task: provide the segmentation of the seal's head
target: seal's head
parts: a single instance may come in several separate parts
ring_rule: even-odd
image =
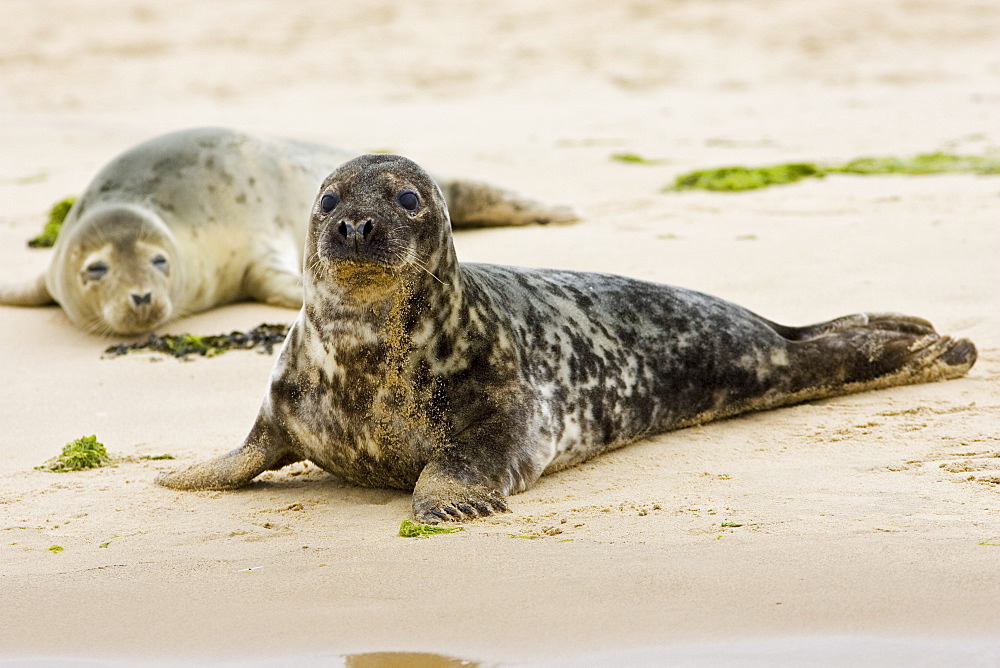
[[[447,206],[441,191],[432,178],[417,164],[401,156],[381,154],[359,156],[343,165],[325,179],[314,204],[304,257],[304,270],[307,292],[334,280],[343,294],[362,299],[377,298],[395,289],[402,283],[412,284],[425,279],[444,283],[454,260]]]
[[[101,334],[134,335],[152,330],[173,316],[171,290],[176,281],[172,237],[162,222],[150,211],[135,206],[117,205],[87,210],[57,242],[51,270],[47,280],[49,291],[74,323],[88,331]]]

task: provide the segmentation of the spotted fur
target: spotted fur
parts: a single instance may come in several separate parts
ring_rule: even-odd
[[[325,181],[319,196],[334,194],[339,204],[328,213],[315,205],[305,251],[305,303],[274,368],[267,397],[245,446],[223,457],[159,479],[163,485],[185,488],[241,486],[265,469],[304,459],[359,485],[413,489],[416,518],[430,522],[471,518],[506,509],[505,497],[530,487],[542,474],[568,466],[654,433],[745,412],[854,391],[961,376],[974,364],[976,352],[972,342],[937,335],[927,321],[903,315],[856,315],[799,329],[775,324],[729,302],[689,290],[610,275],[456,262],[446,203],[432,179],[416,165],[398,156],[362,156],[342,166]],[[420,205],[411,213],[398,205],[402,191],[416,192]]]

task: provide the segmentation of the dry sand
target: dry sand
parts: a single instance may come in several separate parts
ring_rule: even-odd
[[[783,323],[802,324],[864,310],[913,312],[979,344],[980,360],[967,378],[818,402],[662,435],[551,477],[511,500],[512,514],[468,525],[461,533],[419,541],[395,536],[410,507],[407,493],[350,487],[305,464],[270,474],[239,493],[179,493],[152,485],[155,471],[214,455],[240,444],[255,414],[273,358],[238,352],[207,360],[100,359],[106,341],[77,332],[58,309],[0,308],[0,539],[0,657],[275,659],[390,650],[428,651],[480,660],[546,661],[598,654],[619,664],[652,662],[646,651],[710,663],[764,642],[773,660],[849,661],[833,645],[934,662],[951,654],[971,665],[1000,657],[1000,262],[1000,177],[835,177],[738,195],[658,192],[678,173],[701,167],[950,151],[976,154],[1000,149],[1000,5],[982,0],[766,0],[407,2],[195,2],[4,0],[0,7],[0,282],[27,278],[46,266],[48,253],[25,248],[52,201],[81,190],[100,165],[135,142],[174,128],[212,124],[315,140],[361,150],[392,149],[439,171],[472,174],[583,208],[587,220],[575,226],[464,232],[455,239],[461,259],[608,271],[717,293]],[[33,470],[68,441],[89,433],[120,455],[173,453],[179,462],[145,462],[64,475]],[[174,323],[166,331],[212,333],[294,318],[290,311],[243,303]],[[663,160],[655,165],[627,165],[609,159],[620,151]]]

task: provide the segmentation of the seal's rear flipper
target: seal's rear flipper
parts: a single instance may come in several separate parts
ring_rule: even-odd
[[[47,290],[45,273],[34,279],[19,284],[5,285],[0,285],[0,304],[19,306],[41,306],[55,303],[55,301]]]
[[[802,341],[852,329],[861,328],[923,335],[936,333],[930,322],[922,318],[896,313],[858,313],[803,327],[790,327],[767,321],[768,325],[786,339],[794,341]]]
[[[922,382],[958,377],[965,374],[974,364],[977,358],[977,349],[971,341],[938,334],[930,322],[922,318],[896,313],[860,313],[805,327],[795,328],[769,323],[783,337],[792,341],[828,349],[826,359],[838,360],[845,366],[841,374],[846,382],[869,381],[884,375],[912,379],[898,382]],[[854,351],[853,370],[847,370],[852,364],[845,356],[846,351]]]
[[[899,380],[898,384],[922,383],[961,377],[969,371],[977,359],[977,349],[969,339],[956,339],[945,335],[929,334],[922,336],[911,336],[909,341],[902,337],[897,341],[885,346],[885,355],[890,377]]]
[[[965,375],[977,360],[977,349],[971,341],[938,334],[927,320],[896,314],[857,314],[801,328],[768,324],[788,342],[771,353],[772,368],[765,364],[760,371],[764,383],[741,399],[736,393],[729,394],[727,409],[704,415],[692,423],[700,423],[753,410],[765,410],[820,399],[897,386],[953,379]]]
[[[956,378],[965,375],[977,360],[977,349],[971,341],[938,334],[926,320],[895,314],[860,314],[799,330],[811,330],[809,336],[791,343],[789,351],[800,357],[797,367],[801,370],[800,375],[808,380],[803,385],[829,389],[831,395]]]
[[[579,213],[572,207],[564,205],[555,205],[486,183],[467,179],[443,179],[438,181],[447,202],[453,228],[486,227],[575,222],[580,219]]]

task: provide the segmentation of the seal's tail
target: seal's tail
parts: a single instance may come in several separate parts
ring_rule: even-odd
[[[44,273],[35,279],[18,284],[0,285],[0,304],[19,306],[38,306],[56,303],[47,290]]]
[[[775,326],[776,331],[791,342],[790,348],[803,355],[807,363],[804,377],[824,378],[848,392],[955,378],[964,375],[975,363],[977,356],[976,346],[967,339],[957,339],[937,333],[928,321],[911,316],[890,313],[886,314],[857,314],[801,328]]]

